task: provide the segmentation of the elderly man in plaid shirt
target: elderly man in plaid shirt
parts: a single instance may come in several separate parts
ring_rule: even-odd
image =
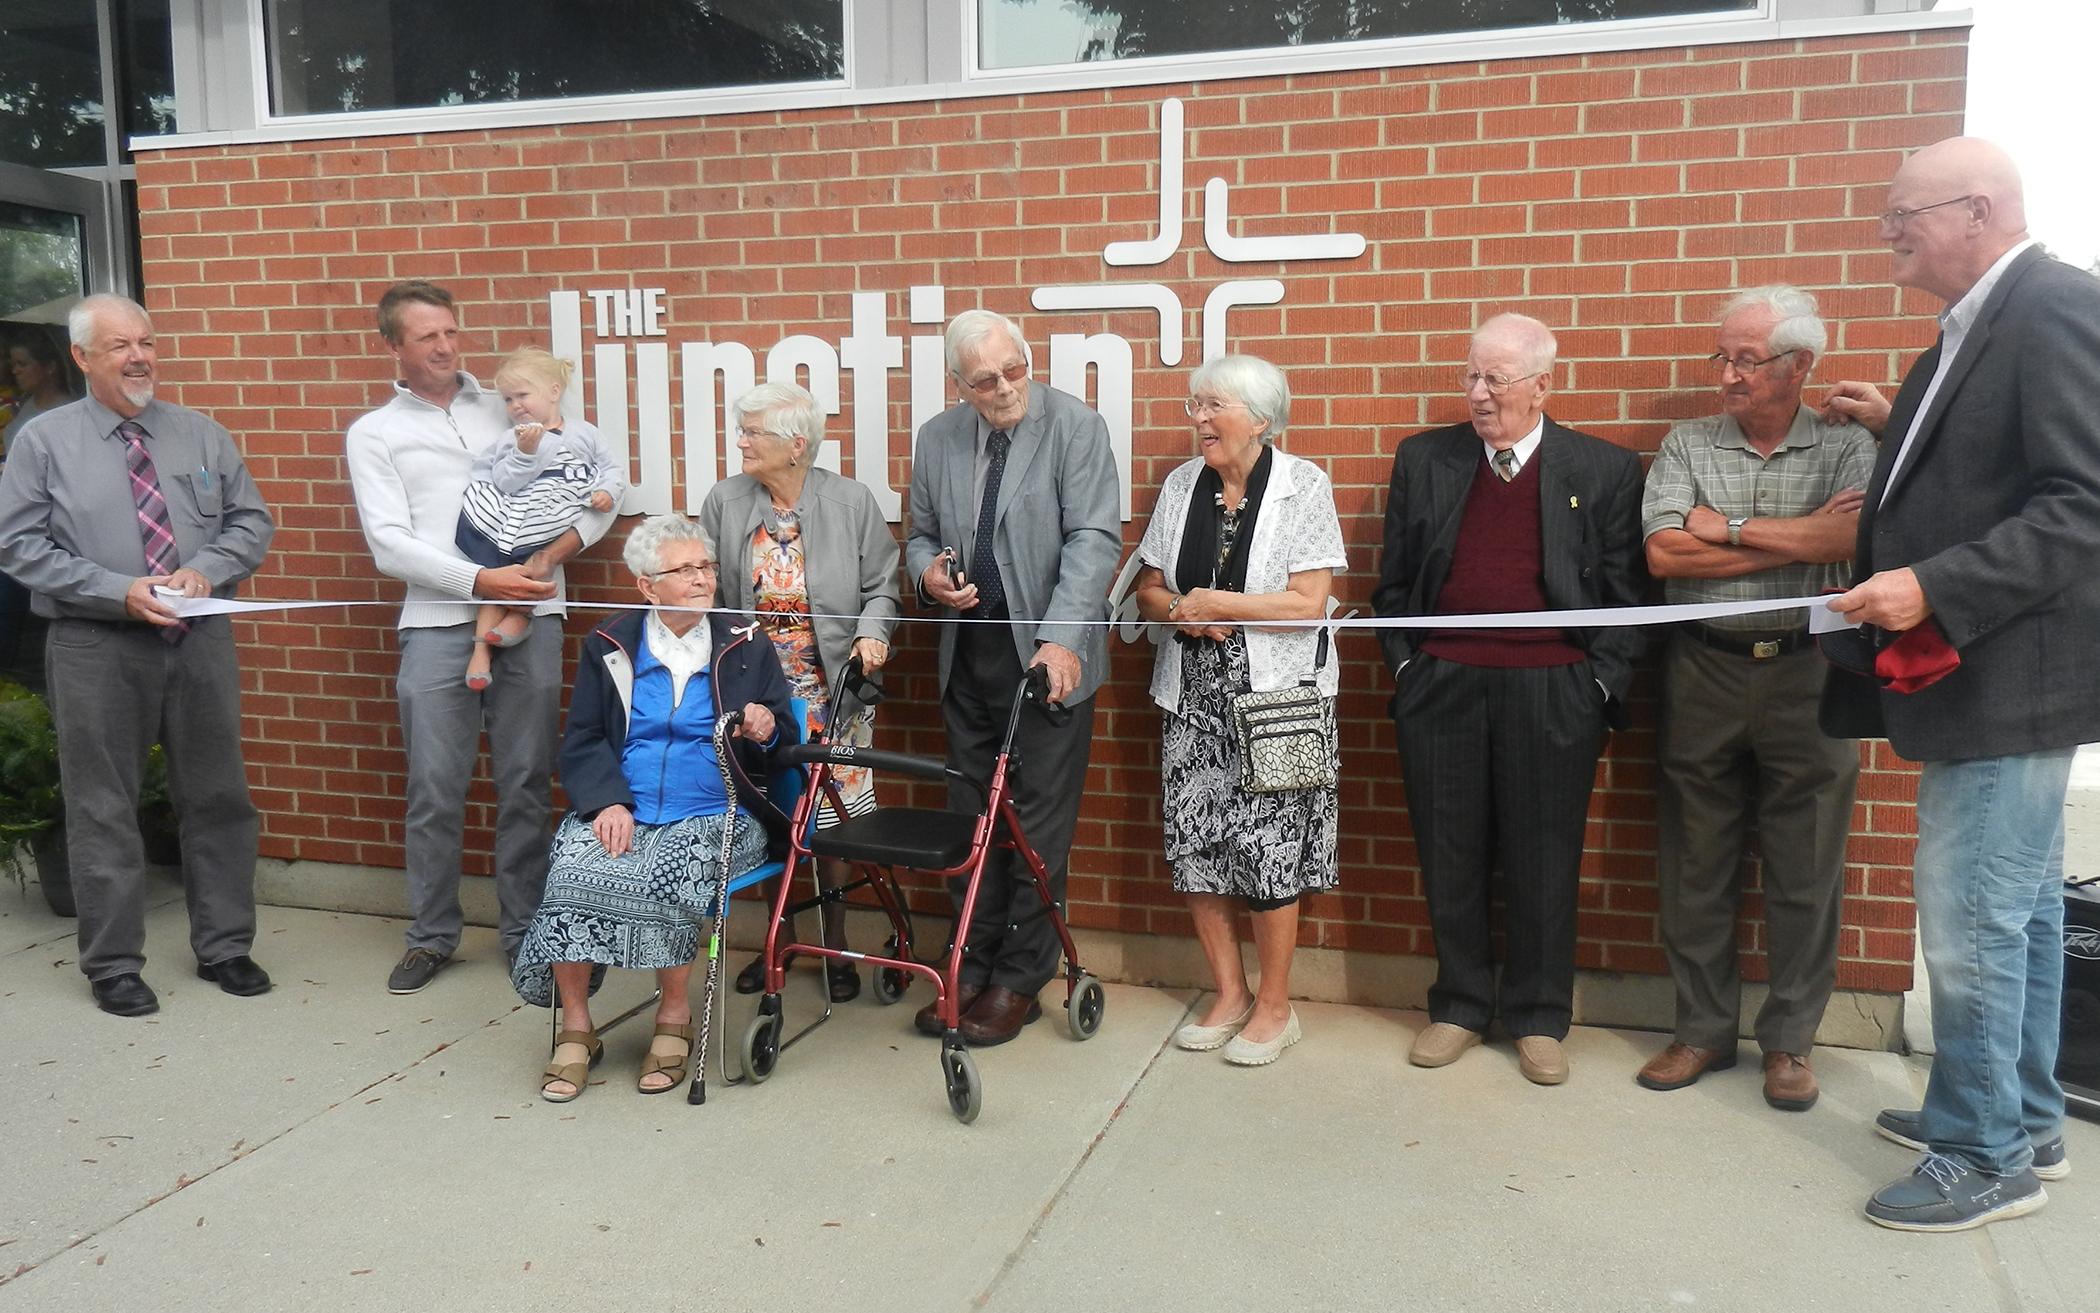
[[[1673,634],[1664,658],[1659,859],[1662,925],[1677,995],[1674,1041],[1638,1072],[1638,1083],[1656,1091],[1678,1089],[1736,1063],[1741,989],[1735,932],[1744,831],[1754,817],[1759,832],[1769,988],[1754,1025],[1763,1056],[1765,1099],[1776,1109],[1804,1112],[1819,1093],[1808,1055],[1835,981],[1845,850],[1858,767],[1857,740],[1825,738],[1816,723],[1824,666],[1798,612],[1768,612],[1686,624]],[[1742,292],[1723,307],[1714,362],[1723,413],[1678,424],[1665,438],[1648,475],[1642,509],[1647,561],[1671,603],[1710,603],[1802,596],[1844,586],[1860,507],[1877,451],[1869,431],[1804,405],[1801,391],[1828,337],[1813,296],[1797,288],[1776,285]]]

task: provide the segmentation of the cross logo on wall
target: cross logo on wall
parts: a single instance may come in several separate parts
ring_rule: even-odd
[[[1362,255],[1368,246],[1362,234],[1348,233],[1237,237],[1229,232],[1228,182],[1214,175],[1204,184],[1204,245],[1221,260],[1230,263],[1261,263],[1300,260],[1346,260]],[[1180,249],[1184,223],[1181,207],[1184,179],[1184,111],[1180,98],[1169,98],[1162,103],[1160,118],[1159,213],[1158,231],[1148,240],[1111,242],[1103,249],[1103,260],[1110,266],[1137,267],[1162,265]],[[1183,310],[1179,294],[1160,282],[1051,286],[1035,289],[1030,300],[1035,309],[1049,311],[1144,309],[1156,311],[1160,322],[1160,362],[1168,367],[1180,364],[1183,354]],[[1203,361],[1225,355],[1225,324],[1227,311],[1233,306],[1277,304],[1284,298],[1284,285],[1277,279],[1236,279],[1221,283],[1204,298],[1201,320]]]

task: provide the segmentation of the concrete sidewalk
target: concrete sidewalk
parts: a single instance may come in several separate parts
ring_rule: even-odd
[[[179,893],[156,884],[147,975],[164,1002],[156,1017],[124,1021],[94,1011],[75,963],[70,923],[0,886],[0,1008],[12,1147],[0,1222],[0,1311],[747,1309],[822,1306],[883,1310],[1200,1309],[1644,1310],[2092,1310],[2100,1305],[2100,1127],[2074,1122],[2067,1132],[2075,1174],[2037,1216],[1957,1236],[1883,1232],[1858,1216],[1864,1198],[1913,1162],[1869,1130],[1876,1109],[1918,1101],[1923,1068],[1892,1054],[1821,1050],[1822,1103],[1806,1116],[1767,1110],[1753,1060],[1682,1093],[1649,1094],[1630,1079],[1660,1037],[1586,1028],[1570,1037],[1573,1080],[1557,1090],[1528,1086],[1503,1044],[1431,1073],[1403,1061],[1420,1014],[1304,1004],[1305,1041],[1273,1068],[1244,1072],[1168,1044],[1191,1001],[1185,994],[1112,985],[1102,1033],[1082,1045],[1063,1035],[1059,1008],[1015,1043],[977,1056],[986,1086],[982,1118],[965,1128],[948,1115],[932,1044],[909,1030],[922,985],[893,1009],[862,999],[784,1057],[764,1087],[711,1088],[706,1107],[632,1092],[645,1024],[615,1031],[595,1087],[566,1107],[536,1098],[547,1014],[518,1007],[489,931],[471,931],[459,962],[422,995],[394,999],[380,985],[400,943],[398,921],[266,907],[256,954],[279,982],[268,997],[236,1000],[191,977]],[[615,977],[608,998],[639,997],[641,977]],[[752,1000],[734,999],[728,1029],[739,1036]],[[811,1008],[805,979],[789,1008]]]

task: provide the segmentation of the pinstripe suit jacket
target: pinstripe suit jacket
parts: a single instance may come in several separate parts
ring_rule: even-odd
[[[1562,426],[1548,418],[1535,459],[1539,464],[1543,586],[1549,608],[1564,609],[1635,605],[1642,602],[1647,580],[1640,528],[1642,473],[1639,457],[1607,441]],[[1379,617],[1432,614],[1449,572],[1466,501],[1482,459],[1482,441],[1470,422],[1414,435],[1401,443],[1393,464],[1384,521],[1384,553],[1373,605]],[[1623,702],[1631,681],[1634,661],[1646,645],[1645,631],[1635,627],[1567,628],[1566,637],[1589,654],[1593,675],[1608,691],[1607,719],[1615,728],[1625,725]],[[1394,672],[1412,656],[1421,631],[1380,629],[1387,669]]]

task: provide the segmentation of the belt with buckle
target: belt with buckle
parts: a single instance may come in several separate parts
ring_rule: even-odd
[[[1802,629],[1767,639],[1756,639],[1733,636],[1701,624],[1694,623],[1683,626],[1681,632],[1703,645],[1723,652],[1756,660],[1767,660],[1808,647],[1812,641],[1807,629]]]

